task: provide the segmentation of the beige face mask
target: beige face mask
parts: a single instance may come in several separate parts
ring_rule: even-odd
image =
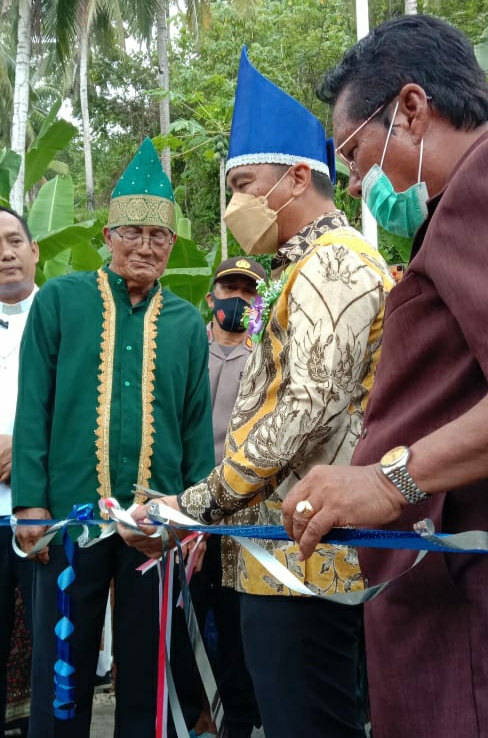
[[[278,246],[278,233],[277,214],[295,198],[291,198],[277,211],[269,208],[267,198],[274,191],[291,169],[291,166],[269,191],[267,195],[257,197],[250,194],[234,193],[224,214],[224,222],[240,245],[247,254],[260,254],[275,253]]]

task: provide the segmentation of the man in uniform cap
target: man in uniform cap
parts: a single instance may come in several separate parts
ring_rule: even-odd
[[[252,348],[252,343],[242,322],[244,312],[256,295],[256,282],[267,279],[266,271],[257,261],[240,256],[227,259],[218,266],[214,274],[212,288],[205,298],[213,314],[212,324],[207,327],[209,342],[209,369],[213,408],[213,421],[215,456],[217,464],[223,459],[225,437],[231,413],[236,399],[243,370]]]
[[[333,201],[334,149],[319,121],[306,109],[264,77],[249,63],[245,49],[241,58],[227,165],[227,183],[233,194],[226,213],[226,223],[247,254],[273,253],[273,275],[278,279],[263,289],[249,318],[250,331],[257,344],[247,364],[230,423],[223,460],[206,479],[166,502],[209,525],[247,506],[253,523],[281,523],[281,503],[291,485],[314,463],[348,464],[354,449],[380,349],[384,299],[392,281],[382,257],[348,223],[344,214],[336,209]],[[223,561],[241,594],[241,611],[244,648],[267,738],[295,738],[299,735],[327,738],[358,738],[364,734],[357,682],[362,609],[308,597],[297,597],[243,549],[238,560]],[[347,593],[364,587],[355,548],[320,544],[307,562],[300,561],[296,544],[291,541],[265,541],[265,548],[318,595]]]
[[[214,273],[213,280],[214,285],[219,280],[226,276],[240,275],[249,278],[255,285],[258,280],[267,280],[267,275],[266,271],[262,265],[254,259],[250,259],[240,256],[236,256],[227,259],[221,262]]]
[[[214,272],[211,290],[205,297],[214,317],[207,327],[209,346],[209,371],[211,391],[214,446],[216,464],[223,460],[225,437],[245,367],[254,345],[242,321],[245,311],[256,296],[257,282],[267,280],[266,270],[257,261],[241,256],[225,259]],[[238,549],[230,537],[211,536],[207,541],[207,549],[202,569],[202,582],[206,596],[200,595],[203,610],[211,603],[218,633],[216,664],[216,677],[224,711],[226,738],[249,738],[255,725],[259,724],[260,720],[250,676],[245,664],[240,631],[240,614],[239,595],[234,586],[235,582],[223,577],[222,562],[236,556]],[[215,732],[207,703],[194,728],[194,733]],[[231,520],[232,524],[246,524],[250,510],[246,508]],[[228,574],[228,565],[223,571]]]
[[[196,482],[214,465],[208,373],[208,348],[204,325],[196,309],[159,285],[175,241],[175,211],[172,189],[150,139],[145,140],[116,186],[111,199],[104,237],[112,256],[111,264],[95,272],[75,273],[48,281],[34,304],[26,326],[20,362],[19,400],[13,451],[12,489],[14,510],[21,519],[65,518],[75,504],[92,503],[97,513],[97,500],[113,496],[126,508],[134,502],[133,484],[155,487],[167,494]],[[59,719],[59,706],[53,710],[53,672],[56,659],[57,576],[68,565],[62,546],[52,545],[38,554],[34,576],[34,641],[30,738],[89,738],[96,664],[110,580],[114,579],[114,659],[117,667],[115,733],[120,738],[153,738],[155,726],[159,621],[157,572],[151,570],[143,577],[135,569],[146,559],[115,535],[77,552],[74,583],[69,587],[74,631],[71,636],[75,713],[72,720]],[[42,526],[19,527],[16,536],[27,553],[44,532]],[[135,502],[144,502],[144,497],[136,493]]]

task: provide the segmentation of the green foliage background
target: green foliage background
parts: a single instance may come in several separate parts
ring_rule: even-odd
[[[57,166],[51,160],[55,151],[44,151],[45,180],[69,172],[73,185],[73,223],[104,223],[111,190],[142,139],[149,134],[160,148],[169,144],[172,155],[172,181],[183,215],[191,221],[191,239],[198,244],[208,272],[219,257],[220,238],[219,185],[219,163],[227,148],[238,64],[242,46],[246,44],[253,64],[264,74],[304,104],[330,129],[330,112],[315,96],[315,86],[327,68],[334,64],[356,39],[355,0],[209,0],[197,3],[170,3],[170,95],[172,130],[164,140],[160,135],[158,102],[164,92],[158,89],[158,64],[154,37],[148,42],[142,29],[134,28],[127,5],[120,4],[121,13],[125,12],[126,44],[122,49],[116,32],[91,35],[89,98],[96,191],[96,213],[86,211],[83,150],[77,89],[76,48],[67,56],[63,65],[55,61],[56,37],[34,39],[29,137],[32,142],[43,129],[59,95],[70,103],[75,135],[62,151],[56,153]],[[0,17],[0,153],[5,149],[3,167],[0,159],[0,197],[6,198],[12,164],[8,154],[11,110],[10,95],[14,79],[16,2],[10,2]],[[474,44],[488,44],[482,32],[488,25],[488,0],[418,0],[418,9],[445,18],[465,31]],[[370,27],[404,12],[404,0],[370,0]],[[360,206],[347,194],[347,177],[341,173],[336,190],[337,202],[346,212],[353,224],[360,227]],[[410,244],[380,232],[380,247],[389,262],[406,261]],[[199,24],[188,22],[189,10],[200,7]],[[57,4],[46,1],[39,6],[41,15]],[[239,246],[230,238],[229,255],[239,254]],[[100,241],[91,243],[96,253],[103,257]],[[201,273],[198,294],[200,300],[205,275]],[[195,268],[205,267],[197,254]],[[191,258],[182,252],[182,263]]]

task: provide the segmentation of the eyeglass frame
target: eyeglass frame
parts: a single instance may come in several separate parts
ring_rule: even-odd
[[[114,232],[118,235],[126,246],[138,246],[143,245],[144,241],[148,241],[150,246],[161,247],[167,248],[173,245],[174,241],[174,234],[167,228],[169,235],[167,238],[165,243],[154,243],[154,235],[144,236],[141,231],[136,238],[126,240],[127,232],[120,232],[117,227],[111,228],[111,233]]]
[[[335,153],[348,168],[351,173],[357,171],[357,163],[353,160],[348,159],[340,150],[375,117],[389,103],[383,103],[364,121],[342,142],[342,144],[335,148]]]
[[[375,117],[383,109],[393,101],[389,100],[382,104],[364,121],[337,147],[335,149],[335,153],[348,168],[350,172],[357,172],[357,163],[353,160],[348,159],[345,155],[341,153],[341,149]],[[428,102],[432,101],[433,97],[427,94],[426,98]]]

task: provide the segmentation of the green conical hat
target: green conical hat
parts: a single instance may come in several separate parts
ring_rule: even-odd
[[[111,197],[109,209],[108,223],[109,229],[124,225],[153,226],[159,226],[166,227],[175,233],[175,212],[173,191],[169,180],[163,170],[156,150],[151,140],[146,138],[114,188]]]

